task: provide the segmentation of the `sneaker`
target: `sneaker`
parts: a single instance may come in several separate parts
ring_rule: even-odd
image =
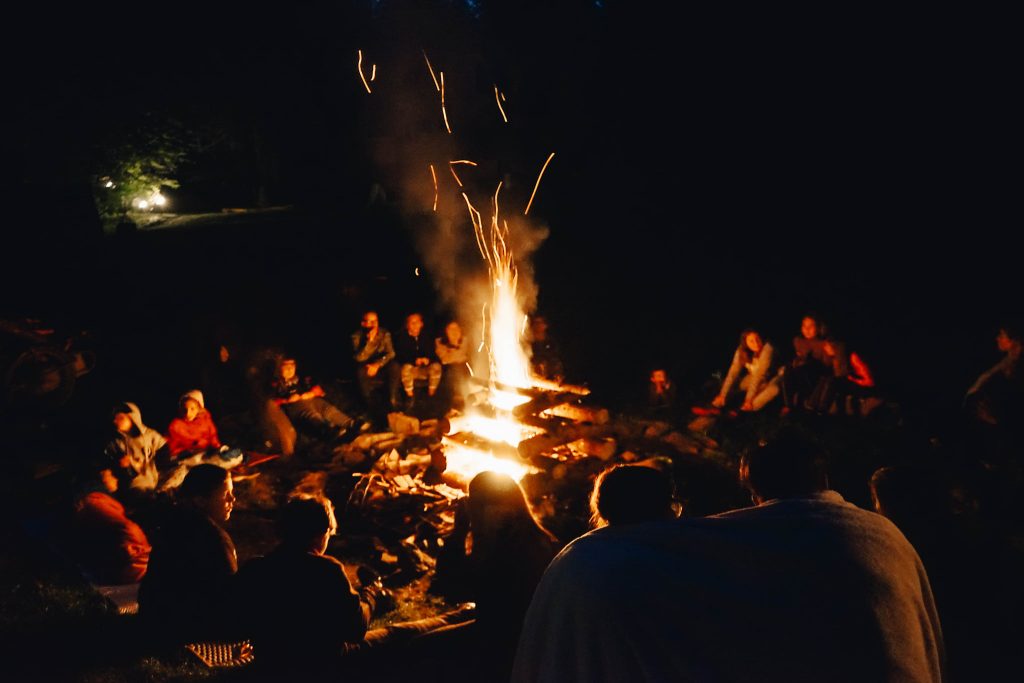
[[[373,424],[370,420],[366,420],[359,423],[358,431],[361,435],[371,431],[373,428]]]

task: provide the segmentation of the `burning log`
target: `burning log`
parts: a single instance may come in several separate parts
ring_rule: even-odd
[[[605,438],[611,431],[603,425],[566,424],[554,428],[547,433],[543,433],[525,440],[518,445],[518,454],[523,460],[531,461],[536,457],[552,451],[559,446],[585,438]]]
[[[609,460],[615,453],[617,449],[617,442],[611,438],[585,438],[570,443],[569,447],[575,451],[582,453],[584,455],[598,458],[603,461]]]
[[[540,413],[543,415],[558,417],[572,420],[578,422],[586,422],[601,425],[607,424],[610,419],[609,412],[606,408],[601,408],[585,406],[575,403],[565,402],[546,409]]]

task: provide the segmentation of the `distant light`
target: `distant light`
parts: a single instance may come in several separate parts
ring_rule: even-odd
[[[156,206],[161,207],[165,206],[167,203],[167,199],[163,195],[159,193],[155,193],[151,198],[152,203]]]
[[[115,186],[113,182],[114,181],[108,180],[104,183],[104,187],[108,188],[112,188]]]
[[[415,276],[419,277],[420,275],[420,271],[418,267],[417,266],[414,270]]]
[[[137,208],[144,210],[149,208],[149,202],[143,199],[137,199],[136,204]]]

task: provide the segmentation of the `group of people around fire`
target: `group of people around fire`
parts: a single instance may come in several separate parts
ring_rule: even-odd
[[[743,455],[738,478],[749,489],[754,506],[706,518],[683,518],[671,476],[652,463],[613,466],[595,479],[591,502],[595,530],[567,544],[545,529],[516,480],[488,471],[472,479],[438,559],[438,571],[470,587],[473,602],[432,618],[369,629],[370,620],[387,594],[378,576],[363,567],[355,584],[344,566],[326,551],[340,526],[331,501],[321,494],[293,496],[277,511],[279,546],[241,566],[226,526],[235,504],[232,472],[250,457],[222,443],[201,391],[193,388],[180,396],[178,414],[164,434],[145,425],[137,405],[126,402],[112,409],[113,437],[76,503],[75,526],[79,557],[94,582],[139,583],[140,616],[147,629],[163,644],[251,639],[262,670],[274,675],[300,670],[329,671],[339,666],[383,666],[380,653],[405,650],[426,661],[461,660],[479,680],[560,681],[713,679],[718,680],[941,680],[944,643],[929,579],[917,551],[886,517],[901,508],[891,471],[872,479],[877,514],[861,510],[830,489],[821,448],[786,434]],[[776,372],[771,344],[757,330],[744,330],[728,371],[708,410],[726,410],[735,397],[741,411],[758,411],[781,394],[786,408],[865,415],[876,396],[874,378],[861,357],[824,332],[820,320],[807,315],[794,342],[794,359]],[[421,314],[408,314],[402,332],[394,337],[369,310],[351,339],[357,384],[369,410],[383,388],[390,409],[407,410],[444,392],[455,410],[465,407],[470,353],[458,322],[450,320],[439,337],[427,337]],[[279,409],[295,426],[331,443],[372,428],[371,422],[351,417],[327,400],[323,387],[298,375],[295,358],[278,357],[266,407]],[[1006,324],[996,340],[1005,357],[970,388],[967,401],[978,418],[993,425],[1019,414],[1021,336]],[[543,322],[535,325],[535,370],[561,380],[564,368]],[[663,370],[651,376],[651,401],[675,401],[675,387]],[[166,505],[156,522],[137,524],[133,517],[157,496]]]

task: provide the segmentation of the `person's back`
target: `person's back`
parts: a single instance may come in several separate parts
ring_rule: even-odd
[[[514,681],[718,680],[739,681],[940,681],[944,643],[926,571],[913,547],[889,520],[845,502],[839,494],[828,489],[823,455],[815,445],[780,436],[778,440],[744,454],[739,473],[757,505],[708,518],[606,527],[579,538],[551,563],[530,607],[517,656]]]
[[[514,677],[518,681],[723,680],[793,681],[940,681],[941,633],[927,578],[915,551],[891,522],[846,503],[832,491],[813,498],[779,501],[714,517],[599,529],[575,541],[552,564],[538,589],[524,626]]]
[[[239,589],[243,595],[259,595],[258,599],[243,609],[245,626],[251,636],[261,667],[276,670],[300,665],[314,669],[324,668],[339,658],[346,644],[359,642],[365,635],[366,625],[359,597],[352,587],[340,562],[333,557],[282,545],[265,557],[253,559],[243,567],[239,575]]]

